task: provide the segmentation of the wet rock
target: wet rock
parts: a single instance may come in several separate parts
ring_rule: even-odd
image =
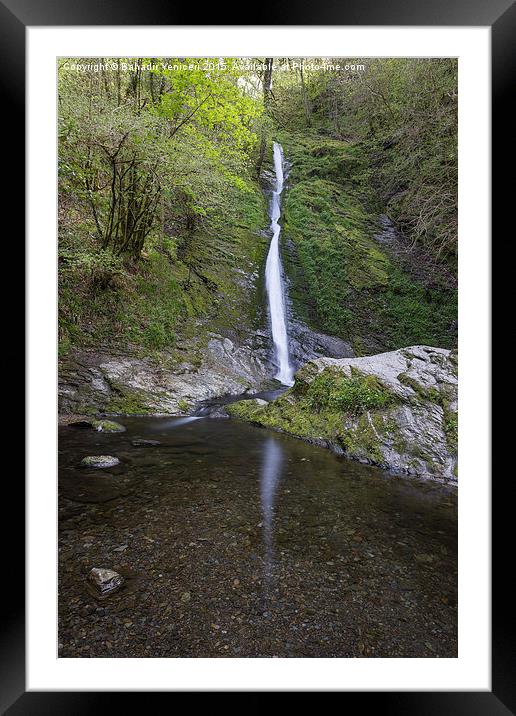
[[[101,420],[93,418],[88,419],[86,418],[76,419],[67,421],[68,426],[75,428],[89,429],[93,429],[99,432],[123,432],[127,429],[122,425],[114,421],[108,420]]]
[[[89,429],[93,429],[94,427],[93,422],[90,420],[83,419],[79,419],[77,420],[73,420],[67,423],[70,427],[76,428]]]
[[[321,357],[342,358],[349,358],[355,355],[351,344],[338,337],[325,334],[311,330],[306,324],[298,320],[291,320],[289,323],[290,345],[289,345],[291,356],[295,363],[299,366],[307,362]]]
[[[97,431],[102,432],[123,432],[127,429],[122,425],[114,421],[108,420],[93,420],[93,426]]]
[[[248,391],[256,391],[273,373],[271,341],[267,334],[251,331],[238,340],[211,333],[198,345],[193,342],[185,342],[184,351],[198,354],[200,361],[185,368],[184,362],[168,370],[148,359],[82,350],[75,350],[59,368],[59,409],[62,414],[94,412],[129,414],[180,414],[184,412],[184,404],[192,405],[223,395],[236,395]],[[99,375],[104,382],[99,384]]]
[[[225,406],[221,405],[216,407],[209,411],[208,416],[208,417],[213,418],[229,418],[229,416],[225,408]]]
[[[131,445],[135,447],[149,447],[158,446],[161,444],[160,441],[155,440],[141,439],[131,440]]]
[[[121,462],[117,457],[105,455],[99,455],[95,456],[87,456],[81,460],[81,465],[85,467],[100,468],[106,468],[113,467],[119,464]]]
[[[123,576],[114,570],[103,568],[92,568],[88,576],[88,580],[95,588],[99,595],[106,596],[114,592],[120,588],[124,581]]]

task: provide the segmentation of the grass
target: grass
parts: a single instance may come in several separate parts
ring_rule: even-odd
[[[393,403],[393,396],[381,383],[375,376],[361,374],[355,370],[350,377],[343,376],[342,372],[326,368],[310,383],[306,395],[306,399],[310,408],[319,412],[324,409],[356,415],[367,410],[383,408]]]

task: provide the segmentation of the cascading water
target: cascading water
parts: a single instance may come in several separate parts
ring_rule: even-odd
[[[270,212],[272,237],[266,263],[266,284],[271,322],[272,334],[278,368],[275,378],[285,385],[293,385],[293,368],[290,362],[286,318],[285,300],[281,260],[279,248],[279,237],[281,229],[279,222],[281,211],[280,199],[283,188],[284,175],[283,166],[283,152],[281,146],[276,141],[273,145],[273,153],[276,182],[275,189],[272,193]]]

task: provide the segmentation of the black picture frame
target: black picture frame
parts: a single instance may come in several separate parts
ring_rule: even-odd
[[[329,0],[320,0],[316,3],[299,5],[287,1],[268,7],[262,3],[249,4],[248,25],[490,26],[492,31],[493,153],[493,232],[499,227],[513,202],[511,184],[502,168],[514,168],[510,153],[514,114],[509,111],[515,76],[516,6],[509,0],[425,0],[420,2],[368,0],[336,3]],[[202,13],[203,26],[238,24],[221,22],[222,7],[217,4],[205,7],[148,0],[144,3],[126,0],[0,0],[0,79],[3,101],[4,141],[17,149],[15,160],[2,175],[4,202],[8,197],[10,214],[18,217],[17,226],[21,225],[24,177],[25,31],[27,26],[106,25],[188,25]],[[511,501],[507,500],[503,485],[493,484],[492,690],[459,692],[342,692],[345,707],[360,697],[359,707],[378,708],[384,714],[405,714],[415,716],[459,714],[497,716],[516,712],[516,689],[515,636],[510,627],[514,601],[511,570],[502,556],[512,538]],[[101,713],[121,709],[120,699],[128,694],[105,692],[25,692],[24,530],[24,484],[18,469],[15,480],[12,469],[8,485],[4,484],[4,501],[14,519],[3,540],[4,549],[2,568],[7,606],[3,609],[0,651],[0,712],[15,716]],[[140,694],[130,693],[134,706],[142,703]],[[14,243],[23,246],[19,230]],[[144,698],[169,694],[147,693]],[[243,24],[242,15],[238,13],[239,24]]]

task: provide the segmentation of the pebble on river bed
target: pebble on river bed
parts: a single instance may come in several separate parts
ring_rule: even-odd
[[[157,446],[161,444],[160,441],[155,440],[137,439],[131,441],[131,445],[137,447],[146,447]]]
[[[92,568],[88,576],[89,581],[95,586],[100,595],[106,596],[106,595],[119,589],[123,583],[124,579],[119,573],[113,570],[104,568]]]
[[[105,468],[112,467],[117,465],[121,462],[117,457],[105,455],[100,455],[96,456],[87,456],[81,460],[81,466],[87,467],[100,468]]]

